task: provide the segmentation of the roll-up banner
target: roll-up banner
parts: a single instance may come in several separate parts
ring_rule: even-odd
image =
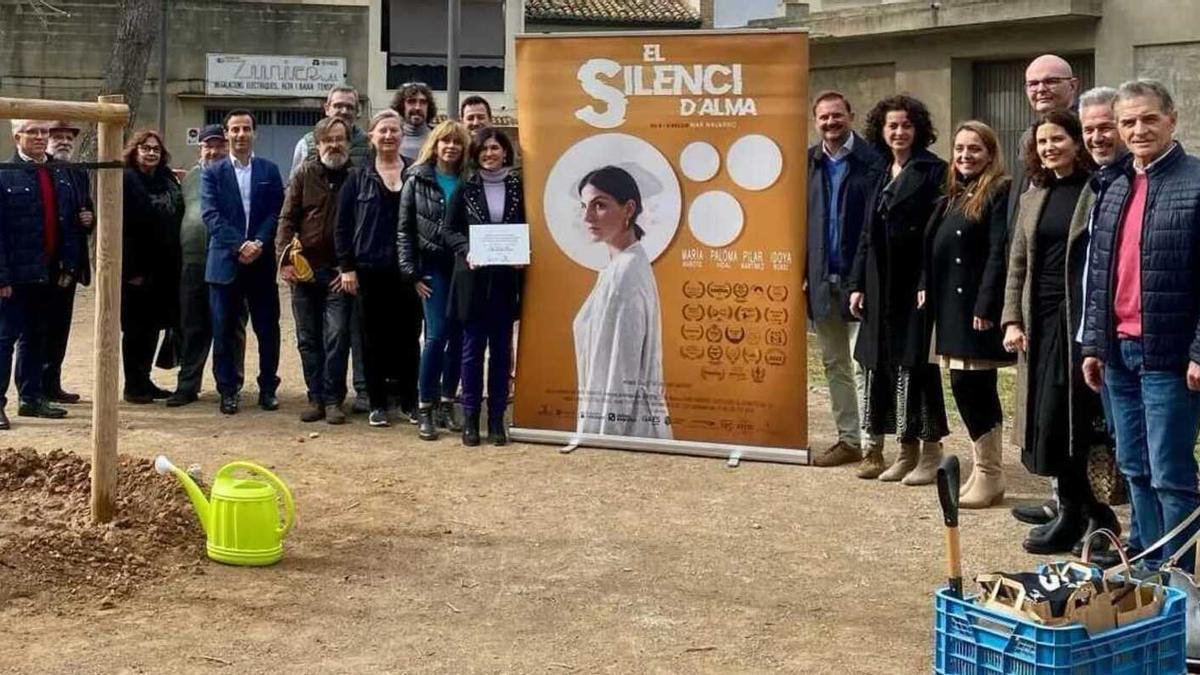
[[[532,254],[522,301],[513,438],[528,441],[801,463],[807,463],[806,321],[802,283],[804,273],[808,43],[804,31],[748,31],[524,35],[517,38],[518,113]]]

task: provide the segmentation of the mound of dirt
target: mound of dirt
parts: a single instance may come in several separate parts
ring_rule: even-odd
[[[123,455],[119,457],[119,482],[116,517],[110,524],[94,525],[90,518],[90,461],[58,449],[42,454],[32,448],[0,449],[0,607],[15,597],[44,598],[50,605],[75,600],[108,603],[133,591],[140,582],[196,566],[204,559],[204,535],[187,496],[175,480],[155,473],[152,461]]]

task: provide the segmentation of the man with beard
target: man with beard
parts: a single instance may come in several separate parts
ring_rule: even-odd
[[[849,313],[847,281],[862,230],[869,193],[879,176],[878,157],[867,142],[852,130],[854,118],[850,104],[843,94],[835,91],[818,93],[813,108],[814,122],[821,141],[808,150],[808,214],[809,222],[805,283],[808,311],[816,331],[829,387],[832,410],[838,431],[838,441],[812,457],[815,466],[834,466],[861,461],[858,476],[875,479],[884,469],[880,438],[863,457],[857,392],[862,390],[862,373],[850,358],[860,325]]]
[[[370,142],[367,133],[355,124],[359,110],[359,96],[357,90],[347,85],[338,85],[330,91],[323,106],[325,117],[336,117],[346,122],[350,130],[349,145],[349,160],[353,166],[367,166],[370,156]],[[351,303],[351,354],[353,374],[352,380],[356,395],[352,409],[356,414],[369,412],[369,398],[363,360],[363,347],[357,303]],[[318,156],[314,132],[309,132],[296,143],[289,178],[294,177],[306,160],[316,160]]]
[[[73,186],[79,205],[78,227],[76,232],[78,257],[76,277],[67,286],[54,286],[46,312],[46,363],[42,380],[43,397],[52,402],[72,404],[80,401],[80,395],[63,389],[61,379],[63,361],[65,357],[73,315],[73,307],[77,283],[86,286],[90,283],[89,239],[94,223],[94,208],[90,193],[90,181],[87,173],[79,169],[68,169],[67,174]],[[48,151],[53,160],[64,162],[71,161],[75,140],[80,130],[73,122],[59,121],[51,124]]]
[[[301,422],[314,422],[324,419],[330,424],[342,424],[346,420],[341,405],[346,395],[346,376],[350,329],[352,297],[343,292],[334,249],[334,232],[337,216],[337,199],[348,172],[348,143],[351,127],[340,117],[327,117],[317,124],[314,130],[318,158],[305,161],[291,179],[280,215],[275,247],[280,257],[280,276],[291,288],[298,349],[307,388],[308,406],[300,415]]]
[[[416,159],[431,130],[430,122],[436,117],[437,112],[432,90],[425,83],[411,82],[403,85],[393,98],[391,108],[401,115],[403,123],[400,153],[406,164],[412,164]]]
[[[220,125],[212,124],[202,129],[199,136],[200,147],[198,163],[187,173],[182,182],[185,213],[181,226],[180,335],[180,365],[176,390],[166,401],[167,407],[180,407],[196,401],[202,384],[204,366],[207,360],[213,337],[207,285],[204,279],[208,240],[207,230],[202,218],[200,193],[203,170],[228,157],[228,143]],[[235,322],[233,348],[237,367],[238,387],[242,385],[245,342],[246,312],[242,310],[240,321]]]

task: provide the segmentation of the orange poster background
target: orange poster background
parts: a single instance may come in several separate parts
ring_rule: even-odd
[[[597,272],[571,260],[556,243],[547,226],[544,201],[547,179],[559,158],[579,140],[605,133],[629,134],[651,143],[671,163],[682,194],[682,209],[674,238],[652,265],[661,304],[664,380],[674,439],[785,448],[807,448],[806,318],[802,288],[805,243],[808,43],[805,33],[747,31],[727,33],[694,33],[521,37],[517,40],[518,106],[527,212],[531,227],[532,264],[527,271],[520,328],[514,427],[574,431],[576,427],[576,372],[572,321],[596,282]],[[584,91],[577,73],[588,59],[610,59],[624,66],[648,66],[646,45],[657,45],[662,64],[742,64],[742,94],[683,98],[753,98],[756,116],[681,115],[680,98],[672,95],[628,96],[624,123],[614,128],[596,128],[577,118],[576,111],[589,105],[603,113],[607,106]],[[700,243],[689,228],[688,208],[698,195],[715,189],[729,193],[740,203],[745,219],[740,235],[729,245],[714,249]],[[770,137],[782,152],[782,172],[771,187],[755,192],[736,185],[727,171],[727,152],[732,144],[749,133]],[[680,152],[692,141],[706,141],[720,152],[721,170],[706,182],[691,181],[680,169]],[[714,256],[733,256],[730,267],[720,265]],[[621,88],[622,74],[602,81]],[[704,318],[694,321],[698,305],[704,307]],[[701,267],[695,267],[697,250],[703,255]],[[697,324],[705,336],[695,340]],[[725,335],[741,339],[732,345]]]

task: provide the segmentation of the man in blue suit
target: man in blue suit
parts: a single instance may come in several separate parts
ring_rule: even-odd
[[[255,121],[249,110],[234,110],[226,116],[224,126],[230,149],[229,158],[206,169],[202,177],[201,192],[202,215],[209,237],[205,275],[208,285],[214,339],[213,350],[214,369],[221,400],[220,409],[223,414],[235,414],[238,409],[238,365],[235,361],[235,332],[242,306],[248,307],[252,326],[259,345],[259,406],[265,410],[277,410],[278,367],[280,344],[280,309],[272,245],[284,196],[284,188],[278,167],[271,161],[253,156]]]

